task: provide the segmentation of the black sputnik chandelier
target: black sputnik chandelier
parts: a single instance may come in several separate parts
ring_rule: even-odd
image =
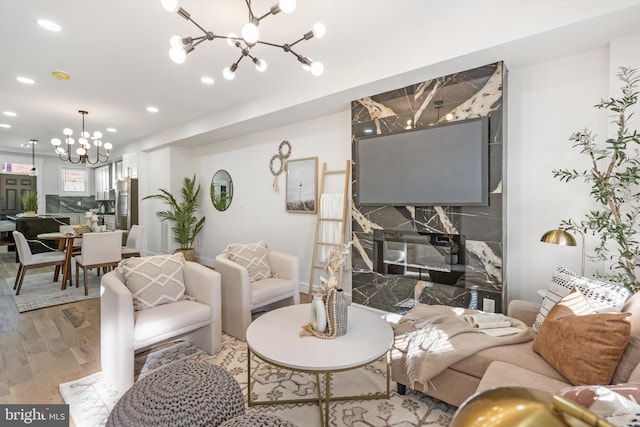
[[[248,22],[242,27],[241,36],[231,33],[225,36],[216,34],[212,31],[208,31],[191,18],[191,15],[178,4],[178,0],[161,0],[162,5],[168,12],[175,12],[186,20],[194,24],[204,34],[197,37],[187,37],[173,36],[170,40],[171,47],[169,55],[174,63],[183,63],[186,59],[186,55],[191,52],[201,43],[207,40],[224,39],[233,47],[238,48],[241,53],[239,58],[230,66],[223,70],[223,76],[228,80],[234,79],[239,63],[245,58],[250,58],[259,72],[266,71],[267,63],[263,60],[252,54],[252,48],[259,44],[282,49],[286,53],[290,53],[295,56],[305,70],[309,71],[315,76],[321,75],[325,68],[321,62],[313,60],[294,51],[293,47],[304,40],[308,40],[314,37],[323,37],[326,31],[324,25],[320,23],[316,23],[311,31],[307,32],[300,39],[288,44],[279,44],[266,41],[260,39],[259,23],[268,16],[275,15],[281,12],[288,14],[294,12],[296,5],[296,0],[279,0],[278,4],[271,7],[268,12],[260,16],[254,14],[250,0],[245,0],[248,11]]]

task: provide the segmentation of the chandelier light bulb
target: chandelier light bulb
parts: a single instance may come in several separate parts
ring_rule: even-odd
[[[80,135],[80,136],[82,136],[80,137],[85,139],[90,137],[90,136],[89,132],[83,130]]]
[[[75,142],[74,138],[69,137],[66,141],[68,145],[74,145],[75,143]]]
[[[88,144],[88,142],[86,138],[84,137],[82,137],[78,139],[79,144],[82,146],[84,146]]]
[[[80,147],[76,150],[76,153],[81,156],[85,155],[86,154],[86,150],[84,148]]]
[[[313,25],[312,30],[314,36],[318,38],[322,38],[326,33],[326,27],[321,23],[317,23]]]
[[[104,148],[108,151],[112,149],[113,147],[111,143],[108,142],[104,144]]]
[[[177,0],[161,0],[161,3],[163,7],[166,11],[174,13],[175,11],[176,13],[179,7],[179,4]]]
[[[311,72],[314,76],[318,76],[322,75],[324,71],[324,67],[322,63],[318,61],[314,61],[311,66]]]
[[[181,47],[172,47],[169,52],[170,59],[175,63],[177,64],[181,64],[185,62],[186,58],[186,54],[185,50]]]
[[[296,6],[296,0],[280,0],[278,5],[280,9],[283,13],[289,14],[293,12],[295,10]]]
[[[258,26],[251,22],[246,24],[242,28],[242,32],[241,30],[242,37],[247,44],[251,45],[255,44],[258,40],[260,36]]]
[[[226,39],[228,44],[233,47],[236,47],[236,43],[238,43],[238,35],[234,33],[230,33],[227,35],[227,39]]]
[[[51,140],[51,144],[57,147],[61,145],[62,142],[61,141],[59,138],[52,138]]]
[[[267,62],[261,59],[255,58],[254,59],[253,61],[256,67],[257,71],[262,72],[264,72],[267,68]]]
[[[101,131],[94,131],[93,135],[93,139],[94,138],[98,139],[103,137],[103,135]]]
[[[225,79],[229,80],[233,80],[235,77],[235,72],[233,71],[228,67],[223,70],[223,75]]]
[[[170,46],[173,48],[182,48],[183,44],[182,43],[182,39],[179,35],[175,35],[170,38]]]
[[[66,128],[63,130],[63,134],[67,136],[71,136],[73,133],[73,132],[70,128]]]
[[[61,147],[57,147],[55,150],[57,154],[62,155],[60,154],[65,154],[65,150]]]

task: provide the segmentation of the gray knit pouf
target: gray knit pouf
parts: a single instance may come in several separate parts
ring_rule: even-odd
[[[220,427],[298,427],[293,423],[292,422],[274,415],[271,415],[259,413],[251,413],[251,412],[228,420],[221,424]]]
[[[244,398],[239,384],[224,368],[201,362],[185,361],[172,364],[136,382],[118,401],[109,416],[106,425],[108,427],[138,427],[163,426],[172,427],[187,426],[191,427],[202,426],[216,427],[227,420],[245,413]]]

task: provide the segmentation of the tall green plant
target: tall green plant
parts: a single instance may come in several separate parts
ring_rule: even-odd
[[[37,211],[37,194],[34,190],[29,190],[25,192],[20,196],[21,201],[24,211],[33,211],[33,212]]]
[[[150,199],[155,199],[163,201],[170,209],[156,212],[156,216],[162,221],[172,221],[174,224],[172,228],[174,237],[174,241],[180,245],[180,249],[191,249],[198,234],[202,231],[205,218],[197,218],[196,213],[199,203],[201,187],[198,183],[196,188],[196,177],[195,173],[192,179],[185,177],[181,191],[181,201],[178,201],[167,189],[158,189],[159,193],[150,195],[143,198],[143,200]]]
[[[590,258],[605,261],[611,264],[611,273],[601,275],[609,280],[622,284],[634,292],[640,290],[640,281],[638,276],[640,264],[640,244],[638,240],[640,207],[640,155],[638,149],[640,137],[636,130],[632,131],[628,129],[627,124],[633,113],[628,110],[637,103],[638,95],[637,87],[640,80],[635,69],[622,67],[617,75],[622,83],[622,96],[603,100],[595,108],[608,110],[611,121],[617,128],[615,136],[608,138],[602,143],[597,143],[594,134],[586,129],[574,133],[570,138],[581,153],[589,157],[591,161],[591,168],[583,171],[564,169],[553,171],[553,175],[563,181],[568,182],[581,177],[591,185],[590,195],[597,202],[598,208],[588,212],[582,221],[576,222],[570,219],[561,221],[561,228],[588,231],[599,237],[599,244]]]

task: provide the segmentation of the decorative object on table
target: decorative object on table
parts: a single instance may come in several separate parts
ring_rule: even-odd
[[[325,332],[327,325],[327,320],[323,297],[323,294],[314,294],[313,299],[311,303],[311,325],[314,331],[321,333]]]
[[[231,203],[233,195],[233,182],[228,172],[224,170],[219,170],[213,175],[210,188],[210,194],[212,202],[216,210],[220,211],[224,211],[228,209]]]
[[[269,166],[271,172],[273,176],[274,174],[273,188],[275,192],[279,191],[278,177],[282,172],[287,170],[287,160],[291,154],[291,145],[288,141],[284,140],[279,144],[278,154],[276,154],[271,158]]]
[[[594,134],[587,129],[575,132],[570,138],[576,148],[591,160],[591,169],[581,171],[566,169],[553,170],[553,175],[561,181],[568,182],[580,178],[591,184],[590,194],[598,204],[598,208],[591,210],[580,223],[570,219],[561,221],[560,229],[590,231],[599,237],[599,243],[596,247],[593,259],[599,261],[610,261],[614,264],[608,266],[609,272],[597,274],[611,281],[623,284],[633,292],[640,290],[640,243],[638,236],[638,218],[640,214],[640,193],[636,190],[640,179],[640,153],[638,149],[640,142],[640,134],[635,131],[630,131],[628,121],[632,114],[631,109],[637,102],[638,94],[637,86],[640,81],[635,69],[621,67],[618,76],[623,84],[621,97],[601,101],[595,108],[608,110],[611,123],[618,127],[614,137],[608,138],[601,144],[596,143]],[[610,254],[616,248],[617,254]]]
[[[206,40],[225,39],[228,44],[239,49],[241,55],[232,65],[223,70],[223,76],[228,80],[234,79],[239,63],[246,57],[250,58],[258,71],[262,72],[266,70],[267,64],[264,60],[252,55],[252,49],[259,45],[281,48],[285,53],[291,53],[302,65],[304,70],[309,70],[315,76],[321,75],[325,68],[321,62],[312,60],[293,51],[292,47],[301,42],[315,37],[322,38],[326,32],[326,28],[320,23],[314,24],[312,30],[307,32],[294,42],[285,44],[278,44],[261,40],[258,26],[261,20],[269,16],[277,14],[282,11],[287,14],[291,13],[295,10],[296,4],[295,0],[281,0],[270,8],[268,12],[259,16],[255,15],[252,8],[251,1],[246,2],[249,15],[249,22],[242,27],[241,36],[231,33],[225,36],[206,30],[192,19],[190,14],[179,5],[177,0],[161,0],[162,6],[169,12],[175,12],[183,18],[193,23],[203,34],[195,37],[187,37],[173,36],[170,40],[171,49],[168,54],[174,63],[183,63],[186,59],[186,55],[194,50],[196,46]]]
[[[343,245],[340,251],[334,248],[330,252],[325,266],[325,270],[329,275],[328,280],[321,276],[321,280],[323,287],[319,293],[314,295],[314,299],[312,303],[312,313],[314,313],[314,305],[316,302],[316,297],[320,296],[324,299],[324,304],[326,323],[326,332],[315,328],[313,323],[303,326],[300,336],[307,336],[311,335],[326,339],[331,339],[346,334],[348,319],[348,305],[343,291],[341,288],[341,282],[336,277],[336,273],[341,273],[344,264],[350,252],[351,242]]]
[[[174,237],[174,241],[181,246],[176,250],[184,253],[186,261],[193,261],[195,250],[193,246],[197,236],[202,231],[205,217],[199,219],[196,215],[199,204],[199,198],[202,187],[198,184],[196,187],[196,175],[194,174],[192,179],[185,177],[181,191],[182,200],[178,201],[174,195],[166,189],[159,189],[160,193],[150,195],[143,198],[142,200],[155,199],[163,201],[170,209],[156,212],[156,216],[162,221],[172,221],[174,225],[172,229]]]
[[[24,212],[24,216],[35,216],[36,214],[38,205],[37,200],[37,195],[36,191],[28,190],[21,195],[20,198]]]
[[[484,391],[473,396],[463,403],[455,413],[450,425],[452,427],[460,427],[472,425],[479,427],[498,427],[502,426],[515,427],[534,426],[557,427],[584,426],[613,427],[613,425],[581,406],[551,393],[545,391],[520,387],[503,387]]]
[[[79,158],[74,159],[72,155],[72,147],[75,141],[71,136],[73,134],[73,130],[69,128],[65,128],[63,132],[65,136],[66,149],[62,147],[62,141],[58,138],[53,138],[50,143],[55,147],[55,151],[61,160],[76,164],[78,163],[95,165],[95,164],[107,162],[109,158],[110,151],[113,147],[111,143],[107,142],[103,144],[102,137],[102,132],[96,130],[92,135],[85,131],[85,116],[89,113],[83,109],[78,111],[82,116],[82,130],[78,139],[79,146],[75,151]],[[95,159],[91,160],[89,156],[89,150],[92,144],[88,140],[93,139],[93,144],[96,148],[95,155]],[[107,151],[102,153],[101,148]]]
[[[287,212],[298,213],[308,213],[315,214],[317,210],[317,173],[318,157],[289,160],[287,163],[286,205]]]

